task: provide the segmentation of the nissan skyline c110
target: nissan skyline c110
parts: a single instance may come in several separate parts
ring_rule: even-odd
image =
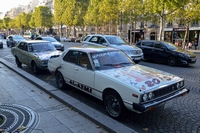
[[[172,74],[162,71],[134,63],[126,54],[119,50],[114,48],[106,47],[102,47],[92,46],[90,47],[71,47],[65,50],[62,55],[56,58],[51,58],[48,63],[48,69],[51,73],[55,74],[57,87],[61,89],[66,88],[65,84],[70,85],[95,97],[103,101],[106,110],[109,116],[115,119],[121,119],[124,114],[125,116],[127,109],[138,113],[142,113],[150,110],[161,105],[167,101],[176,97],[184,95],[190,91],[184,87],[184,79]]]

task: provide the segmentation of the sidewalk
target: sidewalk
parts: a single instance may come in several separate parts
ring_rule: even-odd
[[[20,131],[28,133],[30,132],[35,133],[95,133],[119,133],[124,132],[131,133],[135,132],[135,131],[123,125],[117,121],[84,104],[70,96],[62,92],[56,88],[37,78],[22,70],[15,65],[0,58],[0,116],[5,119],[5,123],[0,124],[0,133],[3,128],[5,133],[9,132],[13,132]]]

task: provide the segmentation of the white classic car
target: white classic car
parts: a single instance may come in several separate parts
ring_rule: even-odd
[[[127,109],[138,113],[142,113],[151,110],[156,107],[175,97],[182,96],[190,91],[184,87],[184,79],[166,72],[136,64],[122,52],[114,48],[93,46],[94,47],[71,47],[64,51],[60,57],[50,59],[48,63],[48,68],[50,72],[55,74],[56,78],[56,83],[59,89],[64,89],[66,84],[70,85],[91,95],[103,101],[107,112],[112,118],[116,119],[120,119],[125,113]]]

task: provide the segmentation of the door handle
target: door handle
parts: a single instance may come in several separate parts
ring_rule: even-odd
[[[75,68],[75,71],[78,71],[78,68]]]

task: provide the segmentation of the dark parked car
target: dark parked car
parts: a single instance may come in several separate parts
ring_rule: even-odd
[[[6,41],[7,47],[12,47],[16,46],[19,42],[27,40],[22,36],[18,35],[11,35],[7,37]]]
[[[165,63],[171,66],[178,65],[188,65],[191,63],[195,63],[197,59],[196,60],[196,55],[192,52],[185,50],[180,47],[175,46],[175,45],[168,42],[152,40],[142,40],[138,42],[137,41],[136,46],[142,49],[144,54],[144,59],[147,60],[151,60],[156,62]]]
[[[40,37],[36,37],[35,40],[43,40],[51,42],[55,47],[58,51],[59,50],[64,51],[64,45],[56,40],[56,39],[52,37],[48,37],[44,36],[45,37],[38,36]]]

